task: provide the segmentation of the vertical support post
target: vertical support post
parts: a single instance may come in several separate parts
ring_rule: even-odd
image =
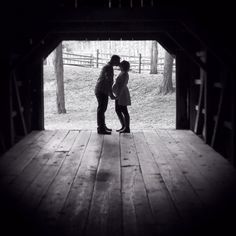
[[[27,132],[31,131],[31,118],[32,114],[31,103],[32,98],[31,97],[31,88],[32,76],[29,76],[28,65],[26,62],[25,64],[20,67],[20,71],[18,72],[18,76],[23,79],[21,79],[24,84],[24,86],[22,86],[23,91],[22,91],[24,94],[25,95],[21,97],[22,99],[22,104],[24,104],[24,114],[27,131]],[[43,63],[45,63],[45,60],[43,60]]]
[[[96,66],[98,69],[99,65],[99,49],[97,49],[96,58]]]
[[[31,70],[32,82],[32,123],[31,121],[32,126],[32,130],[43,130],[44,128],[44,102],[43,83],[43,59],[40,58],[39,60],[35,61],[30,65],[29,66],[29,70]]]
[[[90,67],[93,67],[93,54],[91,54],[90,57]]]
[[[21,98],[20,95],[16,79],[15,71],[14,73],[13,71],[11,76],[12,78],[12,84],[14,93],[16,97],[16,101],[17,105],[16,103],[17,108],[20,121],[22,132],[25,136],[27,133],[27,129],[26,127],[24,115],[22,109],[25,109],[22,106]]]
[[[8,88],[5,88],[8,90],[6,94],[9,96],[9,100],[7,101],[9,101],[7,105],[9,106],[9,109],[7,109],[9,113],[9,135],[10,135],[9,139],[10,143],[9,143],[12,147],[15,142],[15,128],[13,118],[14,113],[13,108],[13,83],[11,73],[9,76],[9,83],[7,84]]]
[[[144,6],[143,0],[140,0],[140,5],[142,9]]]
[[[62,113],[66,113],[65,103],[64,86],[64,70],[63,66],[62,49],[62,43],[60,43],[55,50],[55,54],[54,67],[56,78],[56,89],[57,107],[57,111],[60,115]]]
[[[205,82],[205,88],[204,93],[205,91],[204,98],[204,106],[205,110],[204,131],[205,143],[210,145],[211,143],[211,138],[212,140],[214,118],[213,109],[213,93],[212,95],[213,85],[214,79],[215,79],[217,75],[215,75],[215,62],[212,56],[208,51],[207,54],[202,59],[203,62],[206,63],[206,67],[207,69],[204,84]]]
[[[200,86],[198,98],[196,118],[195,119],[194,132],[199,135],[202,135],[203,131],[204,127],[203,129],[205,119],[202,118],[202,114],[204,107],[204,99],[205,83],[205,79],[206,75],[205,71],[201,68],[200,69]]]
[[[188,95],[189,87],[189,73],[188,69],[189,69],[187,65],[189,60],[186,57],[183,51],[181,50],[176,53],[176,129],[189,129],[190,125],[189,118],[189,93]]]
[[[11,90],[12,88],[11,83],[10,70],[9,65],[6,60],[2,60],[3,64],[2,65],[2,77],[0,80],[0,104],[1,116],[0,131],[2,138],[4,141],[3,145],[5,149],[7,149],[11,147],[14,143],[13,127],[12,112]],[[2,58],[7,58],[5,57],[4,56],[4,51],[3,50]]]
[[[234,70],[232,74],[230,76],[231,83],[229,84],[233,85],[231,87],[231,111],[232,109],[231,116],[232,131],[231,138],[231,153],[230,160],[232,164],[236,167],[236,123],[235,125],[236,117],[236,103],[235,101],[236,97],[235,93],[236,89],[236,72],[234,67]]]
[[[189,76],[189,116],[190,128],[193,132],[195,128],[196,118],[197,112],[195,107],[199,95],[198,93],[199,87],[197,87],[201,85],[196,85],[195,80],[199,78],[200,78],[200,71],[198,65],[197,65],[191,61],[190,60],[188,66],[189,68],[189,72],[191,72]]]
[[[140,52],[139,57],[139,73],[141,73],[141,63],[142,57]]]

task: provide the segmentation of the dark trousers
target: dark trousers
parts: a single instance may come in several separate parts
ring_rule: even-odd
[[[130,124],[130,118],[129,113],[127,107],[128,106],[123,106],[118,104],[118,100],[116,100],[115,103],[115,110],[122,126],[123,127],[129,128]]]
[[[105,118],[105,113],[107,109],[108,103],[108,95],[105,94],[100,92],[96,92],[95,94],[98,102],[97,113],[97,125],[99,129],[104,129],[106,127]]]

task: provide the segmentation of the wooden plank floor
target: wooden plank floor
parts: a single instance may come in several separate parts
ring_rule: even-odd
[[[221,156],[190,131],[159,129],[136,131],[130,134],[121,134],[115,133],[103,136],[91,131],[68,130],[46,131],[34,131],[18,143],[0,158],[1,208],[1,231],[6,230],[7,235],[13,235],[16,228],[19,234],[43,236],[48,235],[67,235],[104,236],[180,235],[229,235],[230,230],[235,229],[232,215],[236,213],[235,209],[236,197],[235,191],[236,183],[236,170]]]

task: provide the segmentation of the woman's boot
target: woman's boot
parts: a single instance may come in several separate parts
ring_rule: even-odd
[[[130,133],[130,118],[129,114],[125,116],[125,127],[119,132],[122,133]]]
[[[118,115],[119,120],[121,124],[121,128],[116,130],[118,132],[119,132],[125,128],[125,124],[124,117],[121,113],[120,115]]]

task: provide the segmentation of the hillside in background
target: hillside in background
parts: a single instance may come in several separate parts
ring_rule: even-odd
[[[96,129],[96,117],[97,101],[94,93],[94,89],[100,70],[96,68],[87,68],[71,66],[64,66],[65,97],[67,114],[57,114],[56,105],[56,88],[54,71],[52,66],[44,66],[44,95],[45,117],[45,129]],[[130,73],[129,87],[132,101],[132,105],[128,107],[130,112],[131,122],[131,129],[148,128],[156,127],[161,128],[175,128],[175,93],[163,96],[158,94],[158,88],[162,79],[162,74],[144,74]],[[113,100],[109,100],[108,109],[106,113],[106,121],[108,127],[117,128],[121,128],[115,112]],[[116,70],[115,73],[116,76],[120,71]],[[175,79],[173,82],[175,87]]]

